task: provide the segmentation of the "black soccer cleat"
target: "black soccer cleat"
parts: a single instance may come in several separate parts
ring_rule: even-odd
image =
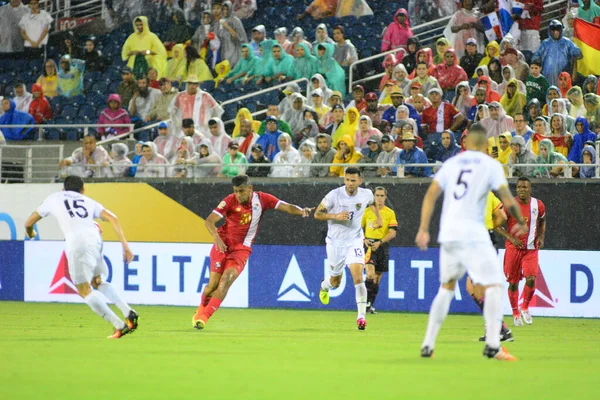
[[[514,340],[514,338],[511,330],[509,328],[507,331],[501,334],[501,342],[513,342]]]
[[[434,350],[431,348],[427,346],[424,346],[421,350],[421,357],[424,358],[433,358]]]
[[[130,331],[132,332],[136,330],[138,326],[138,322],[139,316],[134,310],[131,310],[128,315],[125,322]]]

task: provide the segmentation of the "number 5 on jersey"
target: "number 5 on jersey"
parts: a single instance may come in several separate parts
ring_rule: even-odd
[[[87,210],[83,205],[84,200],[82,199],[72,200],[72,206],[67,198],[64,202],[66,208],[71,218],[77,216],[81,218],[87,218],[89,214]]]

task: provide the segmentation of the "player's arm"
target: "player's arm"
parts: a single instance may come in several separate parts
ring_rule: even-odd
[[[442,188],[436,180],[434,180],[429,187],[422,204],[420,226],[415,242],[421,250],[427,250],[430,239],[429,229],[432,215],[435,208],[436,201],[442,193]]]
[[[291,204],[280,201],[276,209],[292,215],[296,215],[301,216],[305,218],[310,216],[310,215],[314,209],[315,208],[302,208],[296,205]]]
[[[493,212],[492,216],[492,220],[494,229],[501,227],[507,222],[508,218],[506,213],[501,205]]]
[[[315,219],[323,221],[334,220],[339,220],[341,221],[350,219],[350,212],[346,211],[336,214],[327,213],[327,207],[322,203],[320,203],[316,210],[314,215]]]
[[[118,220],[117,216],[108,210],[103,209],[100,215],[101,220],[105,221],[110,223],[114,231],[117,236],[123,247],[123,253],[124,261],[128,263],[132,262],[134,256],[131,250],[125,237],[125,235],[119,220]]]
[[[223,252],[227,251],[227,247],[218,233],[216,225],[223,217],[214,211],[208,216],[208,217],[205,221],[205,225],[207,229],[212,236],[214,240],[215,245],[219,251]]]
[[[511,216],[515,218],[517,222],[515,226],[510,234],[514,236],[519,236],[527,232],[527,228],[526,223],[521,213],[520,209],[507,186],[503,184],[498,190],[497,195],[507,209]]]
[[[538,248],[541,249],[544,247],[546,228],[546,219],[545,217],[540,219],[539,227],[538,240]]]
[[[372,208],[375,215],[377,219],[373,225],[373,229],[377,229],[383,226],[383,223],[381,215],[379,209],[375,203],[374,202],[369,205],[374,207],[372,207]]]
[[[38,213],[37,211],[34,211],[25,222],[25,233],[27,237],[31,239],[35,237],[37,235],[36,234],[34,230],[34,226],[37,222],[41,220],[42,218]]]

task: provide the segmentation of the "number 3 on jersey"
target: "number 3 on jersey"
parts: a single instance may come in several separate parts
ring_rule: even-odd
[[[471,169],[464,169],[462,170],[461,170],[456,183],[457,187],[457,188],[454,192],[454,197],[457,201],[458,200],[462,199],[466,194],[468,189],[468,182],[465,180],[472,171]],[[461,186],[465,187],[461,190],[460,188]]]
[[[72,207],[69,203],[68,199],[64,201],[65,206],[71,218],[77,216],[81,218],[87,218],[89,214],[85,207],[81,204],[85,201],[83,199],[73,200],[72,203]]]

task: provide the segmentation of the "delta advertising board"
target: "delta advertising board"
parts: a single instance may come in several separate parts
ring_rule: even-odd
[[[351,310],[356,309],[354,285],[349,275],[345,273],[340,287],[332,291],[330,304],[323,307],[318,298],[320,283],[327,273],[328,265],[324,246],[278,246],[256,245],[245,270],[230,291],[224,305],[232,307],[273,308],[297,308]],[[132,243],[131,247],[136,257],[130,265],[123,264],[120,243],[105,243],[104,253],[109,272],[107,279],[123,292],[126,300],[134,304],[155,304],[197,306],[201,292],[209,277],[210,244]],[[534,316],[600,317],[600,294],[595,285],[600,277],[600,252],[570,251],[544,251],[540,252],[540,273],[537,280],[537,289],[530,307]],[[392,248],[388,273],[383,276],[376,304],[378,310],[421,312],[428,312],[439,286],[438,248],[422,252],[414,248]],[[64,243],[51,241],[26,241],[24,245],[24,300],[32,301],[81,302],[70,279],[62,252]],[[466,290],[464,278],[457,287],[451,312],[479,312]],[[504,312],[510,315],[510,306],[505,298]]]

